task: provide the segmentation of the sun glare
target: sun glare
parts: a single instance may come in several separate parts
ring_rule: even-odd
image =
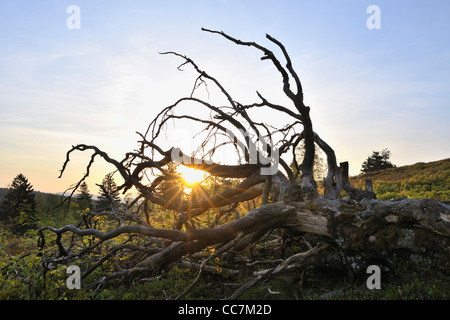
[[[197,170],[187,167],[183,165],[179,165],[181,166],[178,166],[177,170],[182,176],[184,180],[187,187],[191,187],[198,183],[202,182],[206,177],[206,172],[201,170]]]

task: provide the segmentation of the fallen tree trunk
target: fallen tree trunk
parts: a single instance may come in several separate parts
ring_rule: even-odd
[[[330,236],[327,231],[327,218],[323,216],[315,214],[306,209],[300,204],[289,204],[285,202],[279,202],[262,206],[250,212],[244,217],[213,229],[208,229],[209,236],[201,238],[195,235],[198,231],[191,232],[192,241],[180,242],[176,243],[162,252],[151,256],[147,259],[137,264],[138,268],[144,267],[153,270],[157,269],[163,266],[176,261],[186,254],[196,252],[206,247],[220,243],[227,243],[233,240],[240,234],[252,235],[256,233],[262,235],[268,230],[285,227],[294,229],[299,232],[310,232],[322,236]],[[253,239],[254,242],[259,239]],[[237,242],[235,246],[240,245]]]
[[[249,212],[246,216],[215,228],[186,231],[157,229],[144,226],[128,226],[116,229],[109,233],[102,233],[97,230],[83,229],[68,226],[58,229],[46,227],[40,230],[42,237],[45,230],[50,230],[61,236],[65,231],[84,236],[93,235],[104,241],[120,234],[143,234],[173,241],[171,245],[154,252],[135,264],[132,268],[113,273],[106,277],[102,281],[143,272],[155,272],[162,268],[178,261],[187,255],[191,255],[211,246],[217,246],[217,250],[227,248],[220,253],[248,248],[271,230],[283,228],[294,234],[311,234],[317,236],[324,242],[329,244],[327,249],[314,251],[314,259],[308,262],[329,267],[348,268],[350,273],[363,273],[370,264],[384,264],[391,268],[400,259],[408,259],[419,266],[433,268],[445,273],[450,269],[450,207],[446,204],[425,199],[420,200],[406,199],[399,201],[386,201],[366,199],[359,202],[346,199],[332,200],[322,197],[314,201],[300,202],[282,201],[261,206]],[[286,259],[268,272],[266,276],[273,275],[288,269],[289,265],[296,265],[295,255]],[[64,258],[69,260],[72,256],[68,250],[63,250],[66,254]],[[255,277],[254,284],[260,282]]]
[[[376,261],[387,259],[394,261],[400,252],[402,256],[409,255],[418,261],[436,265],[441,270],[447,270],[450,265],[450,207],[445,204],[425,199],[420,200],[410,199],[395,201],[365,200],[351,203],[341,200],[328,200],[323,198],[313,202],[280,202],[259,207],[240,219],[208,231],[210,237],[197,237],[195,232],[191,235],[193,240],[186,242],[179,242],[139,263],[136,267],[145,267],[153,270],[180,259],[183,255],[198,251],[208,246],[220,243],[227,243],[236,238],[238,234],[263,234],[270,229],[285,228],[295,233],[310,233],[320,236],[334,244],[351,260],[355,272]]]
[[[339,207],[339,213],[329,220],[328,230],[338,246],[346,256],[347,261],[355,272],[365,271],[368,265],[382,263],[389,267],[399,259],[408,260],[420,266],[448,272],[450,265],[450,207],[446,204],[425,199],[403,199],[399,201],[385,201],[370,199],[365,199],[360,202],[343,203]]]

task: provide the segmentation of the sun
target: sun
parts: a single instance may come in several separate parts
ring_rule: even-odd
[[[181,165],[177,167],[177,171],[181,174],[186,186],[189,188],[193,187],[194,185],[202,182],[206,177],[206,172],[201,170],[198,170],[184,166],[185,165]]]

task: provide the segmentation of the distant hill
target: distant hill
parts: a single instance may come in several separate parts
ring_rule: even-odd
[[[418,163],[411,165],[377,171],[359,175],[349,178],[352,185],[359,188],[364,188],[366,179],[371,179],[373,183],[374,191],[377,195],[377,198],[385,200],[399,198],[403,196],[410,198],[425,198],[442,201],[450,201],[450,158],[446,159],[427,163]]]
[[[0,188],[0,203],[9,190],[8,188]],[[47,193],[42,192],[38,191],[34,191],[35,195],[42,195],[45,199],[48,195],[52,195],[54,196],[58,194]],[[61,196],[60,195],[60,194],[57,195]]]

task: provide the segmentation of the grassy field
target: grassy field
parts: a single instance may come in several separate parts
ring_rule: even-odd
[[[353,187],[364,188],[366,179],[372,179],[374,190],[378,199],[387,200],[399,198],[404,196],[417,199],[426,198],[441,201],[450,201],[450,158],[442,160],[428,163],[418,163],[411,165],[377,171],[356,176],[349,179]]]

